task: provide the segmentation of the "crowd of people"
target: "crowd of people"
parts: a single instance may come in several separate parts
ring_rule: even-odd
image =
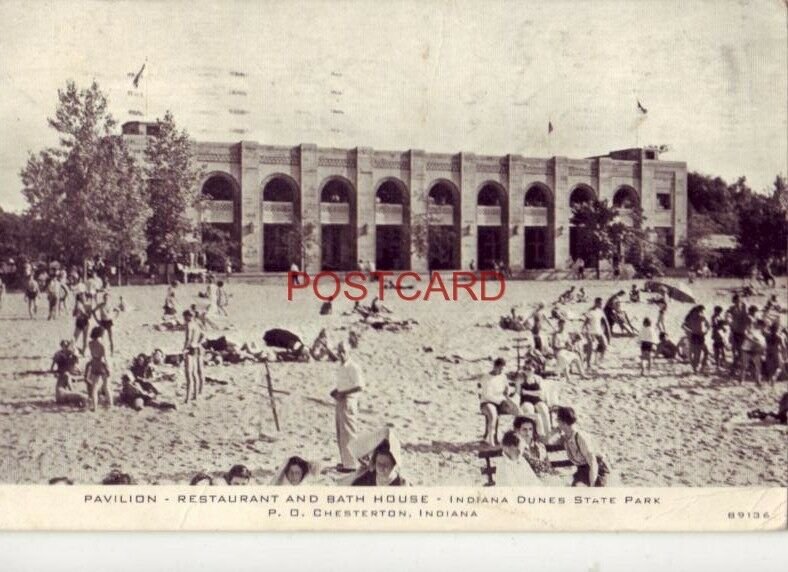
[[[480,411],[485,420],[482,447],[501,449],[495,480],[498,486],[536,486],[557,475],[551,457],[561,450],[574,468],[571,486],[607,486],[613,482],[611,464],[592,436],[581,427],[575,409],[561,401],[560,386],[603,373],[607,353],[617,337],[637,340],[639,355],[639,374],[647,377],[658,360],[675,365],[687,364],[694,374],[731,378],[740,384],[751,379],[758,385],[788,379],[788,329],[782,326],[784,310],[775,294],[761,307],[747,303],[744,293],[734,293],[730,307],[715,306],[708,318],[704,304],[692,304],[678,331],[672,331],[667,315],[675,303],[668,288],[658,288],[649,296],[634,283],[629,290],[619,289],[606,298],[596,296],[590,304],[584,287],[569,286],[549,305],[540,301],[522,315],[516,306],[500,323],[527,336],[528,343],[509,372],[505,358],[497,357],[488,372],[477,376]],[[43,275],[29,275],[24,292],[29,316],[35,319],[39,294],[45,291],[49,305],[48,320],[56,320],[70,310],[74,321],[73,335],[62,340],[52,360],[56,403],[96,411],[102,400],[108,408],[118,404],[137,409],[178,410],[178,404],[164,398],[156,384],[182,377],[166,370],[166,366],[181,367],[185,404],[199,400],[206,388],[206,366],[213,363],[265,362],[271,356],[254,342],[208,335],[227,314],[231,297],[223,281],[209,280],[200,295],[202,306],[180,299],[178,282],[167,285],[162,308],[162,322],[183,333],[181,350],[170,355],[157,348],[151,355],[139,354],[120,372],[113,372],[110,357],[117,351],[112,329],[126,310],[121,296],[116,304],[107,280],[93,269],[84,272],[56,269]],[[401,472],[403,454],[398,439],[390,432],[359,433],[358,411],[366,386],[361,368],[351,355],[359,341],[353,330],[346,339],[333,346],[324,327],[310,347],[287,330],[267,330],[263,343],[284,349],[273,357],[282,361],[330,361],[336,380],[330,395],[334,407],[338,464],[330,469],[340,475],[338,483],[355,486],[405,486],[408,482]],[[287,458],[275,473],[272,485],[299,485],[322,473],[320,467],[298,455]],[[220,480],[199,472],[190,483],[194,485],[249,485],[252,473],[243,465],[234,465]],[[367,306],[357,305],[345,316],[360,316],[361,322],[393,311],[376,298]],[[775,413],[759,409],[749,412],[750,419],[772,419],[785,424],[786,404],[782,402]],[[132,484],[131,476],[114,471],[103,484]],[[501,417],[511,416],[512,424],[499,439]],[[330,301],[320,309],[321,316],[333,313]],[[367,273],[374,274],[375,268],[358,261]],[[51,484],[69,484],[68,478],[60,477]],[[568,306],[587,305],[579,314]],[[113,391],[114,379],[120,379],[120,392]],[[80,381],[85,383],[86,391],[78,391]],[[0,309],[5,293],[0,289]]]

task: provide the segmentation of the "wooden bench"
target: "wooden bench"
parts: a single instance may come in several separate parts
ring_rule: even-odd
[[[495,486],[494,476],[496,472],[496,467],[492,464],[492,459],[502,456],[503,453],[501,447],[497,447],[480,450],[477,456],[485,462],[485,466],[480,469],[482,475],[486,477],[487,481],[483,486]],[[557,460],[550,460],[551,466],[555,468],[562,468],[571,467],[572,463],[567,459],[561,459]],[[547,453],[563,451],[564,449],[562,445],[547,445]]]

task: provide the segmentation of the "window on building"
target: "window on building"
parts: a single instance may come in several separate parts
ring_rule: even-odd
[[[671,195],[668,193],[657,193],[657,204],[659,209],[666,210],[671,210]]]
[[[656,155],[655,151],[651,150],[649,150],[645,152],[645,158],[648,160],[654,160],[656,159]]]

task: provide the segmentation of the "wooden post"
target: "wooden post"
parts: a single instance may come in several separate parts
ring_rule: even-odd
[[[266,374],[266,380],[267,390],[272,411],[275,425],[277,432],[280,432],[280,427],[277,413],[276,409],[273,386],[269,367],[267,360],[263,362],[265,368]]]

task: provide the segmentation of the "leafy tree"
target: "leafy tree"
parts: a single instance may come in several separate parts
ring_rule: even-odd
[[[147,194],[152,213],[147,225],[148,253],[150,260],[167,263],[173,263],[183,254],[188,251],[193,243],[197,229],[190,211],[195,207],[198,199],[198,184],[203,175],[202,169],[196,165],[192,146],[186,130],[178,130],[171,112],[167,111],[163,119],[158,121],[158,135],[150,137],[145,152],[146,165],[144,170],[148,190]]]
[[[600,275],[600,260],[610,258],[619,253],[627,232],[627,226],[618,219],[618,211],[605,200],[594,199],[580,204],[574,207],[571,222],[580,229],[583,237],[584,258],[590,258],[591,265],[596,268],[598,278]]]
[[[215,271],[223,272],[229,259],[235,269],[240,265],[236,255],[239,246],[237,241],[232,240],[231,233],[212,224],[203,223],[201,226],[201,250],[205,257],[206,263],[206,267]]]
[[[74,81],[69,81],[64,89],[58,91],[58,104],[54,117],[48,120],[49,124],[59,135],[59,145],[30,155],[26,165],[20,174],[23,185],[23,194],[30,205],[29,214],[31,227],[35,232],[35,242],[44,254],[68,263],[78,263],[89,257],[98,255],[107,258],[124,258],[139,252],[144,246],[144,224],[150,212],[144,197],[139,168],[135,164],[122,139],[112,134],[116,122],[108,112],[108,100],[95,81],[88,89],[78,89]]]
[[[786,218],[786,209],[780,202],[779,196],[782,191],[780,185],[784,184],[784,180],[779,176],[775,182],[774,194],[770,195],[751,193],[742,197],[742,204],[738,207],[739,225],[738,237],[741,253],[753,263],[762,262],[770,258],[780,258],[785,256],[788,237],[788,222]]]
[[[315,262],[312,258],[314,253],[317,252],[317,228],[315,224],[310,221],[302,225],[300,220],[296,218],[290,229],[287,240],[288,242],[288,254],[291,264],[294,262],[298,264],[301,271],[305,271],[309,267]]]

